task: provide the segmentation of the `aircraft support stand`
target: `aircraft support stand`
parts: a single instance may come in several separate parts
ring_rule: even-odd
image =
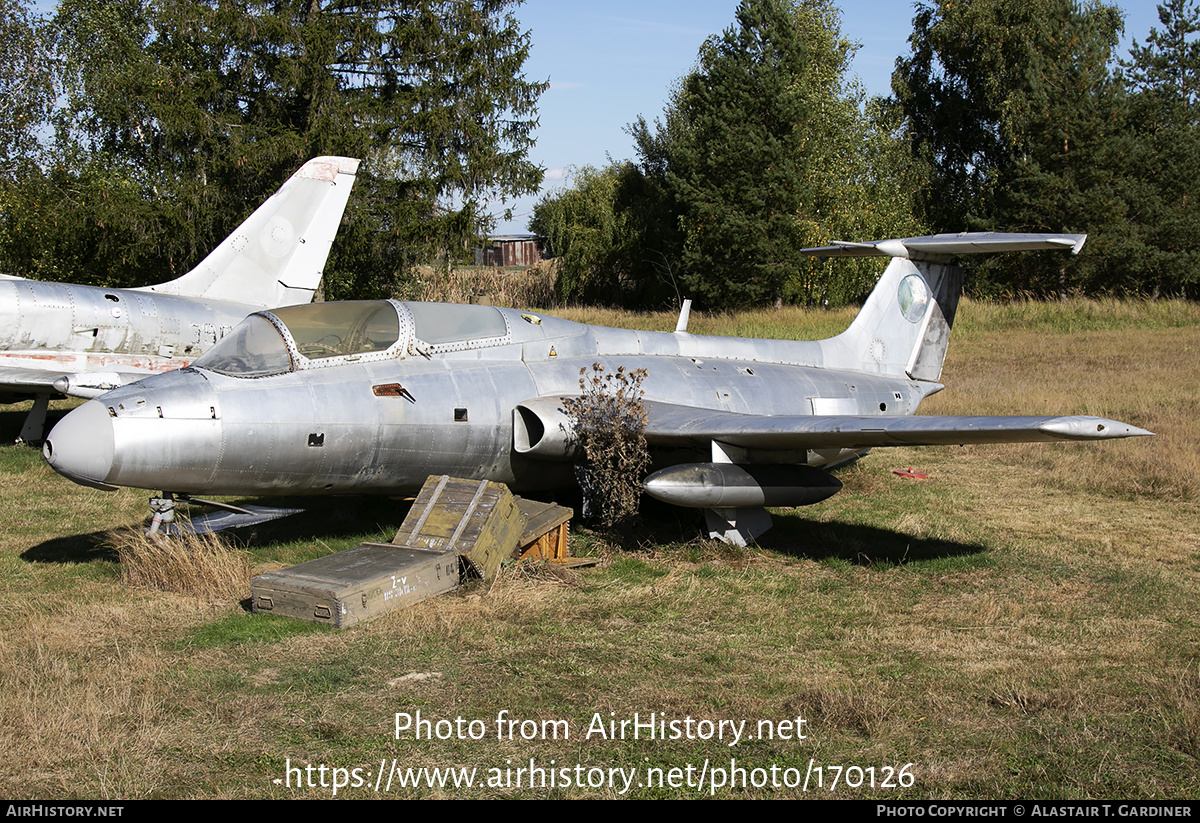
[[[16,443],[40,443],[44,438],[45,423],[50,399],[50,394],[42,393],[35,396],[33,405],[25,420],[20,434]]]
[[[153,515],[151,525],[147,532],[148,535],[155,535],[161,532],[165,535],[170,533],[170,527],[174,520],[175,508],[174,494],[164,492],[160,497],[150,498],[149,502]]]
[[[739,547],[744,547],[771,527],[771,518],[765,509],[760,507],[738,507],[736,508],[708,508],[704,509],[709,538],[717,540]]]

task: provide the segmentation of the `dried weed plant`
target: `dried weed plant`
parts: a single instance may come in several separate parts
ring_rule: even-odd
[[[604,528],[618,530],[628,527],[636,517],[640,503],[643,476],[650,462],[644,432],[648,420],[641,386],[647,374],[645,369],[627,370],[621,365],[613,373],[598,363],[593,363],[590,369],[581,369],[579,381],[581,396],[565,400],[566,410],[573,424],[576,438],[584,457],[577,473],[584,496],[584,515],[595,517]]]
[[[140,528],[128,528],[113,532],[107,543],[119,557],[122,582],[127,586],[179,593],[210,601],[237,601],[249,596],[251,570],[248,553],[234,548],[219,534],[185,534],[166,537],[145,534]]]

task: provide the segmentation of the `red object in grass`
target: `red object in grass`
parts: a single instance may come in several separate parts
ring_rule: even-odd
[[[916,472],[911,468],[900,470],[893,470],[893,473],[901,477],[917,479],[925,479],[928,477],[927,473]]]

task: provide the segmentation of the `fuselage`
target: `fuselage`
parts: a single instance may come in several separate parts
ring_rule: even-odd
[[[824,368],[822,342],[728,338],[595,327],[528,312],[487,307],[383,302],[360,304],[395,324],[385,340],[363,343],[371,334],[321,321],[319,304],[257,315],[194,366],[112,391],[72,412],[50,435],[46,453],[55,469],[78,481],[103,486],[129,486],[195,494],[401,493],[416,490],[431,473],[494,479],[523,491],[551,488],[572,483],[571,455],[530,450],[521,405],[580,394],[580,370],[645,369],[644,400],[752,415],[911,414],[929,388],[909,379]],[[819,464],[841,455],[772,453],[768,461]],[[684,462],[688,455],[659,455],[659,463]],[[271,338],[278,331],[287,352]]]
[[[43,373],[72,374],[113,372],[123,375],[152,374],[181,368],[211,347],[257,307],[227,302],[160,294],[134,289],[115,289],[13,278],[0,278],[0,368],[9,370],[0,394],[11,401],[25,395],[52,391]],[[28,372],[29,380],[22,383],[20,369]]]

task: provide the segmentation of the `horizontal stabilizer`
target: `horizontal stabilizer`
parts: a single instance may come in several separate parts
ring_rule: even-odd
[[[967,232],[865,242],[832,241],[834,245],[803,249],[802,253],[812,256],[827,257],[892,257],[943,262],[956,255],[1041,250],[1068,250],[1077,255],[1086,241],[1087,234],[1013,233],[991,232]]]
[[[893,446],[953,445],[1112,439],[1150,435],[1154,433],[1119,421],[1089,416],[847,416],[841,415],[757,416],[652,402],[646,404],[649,420],[645,433],[648,444],[706,447],[714,441],[752,449],[856,449]]]

